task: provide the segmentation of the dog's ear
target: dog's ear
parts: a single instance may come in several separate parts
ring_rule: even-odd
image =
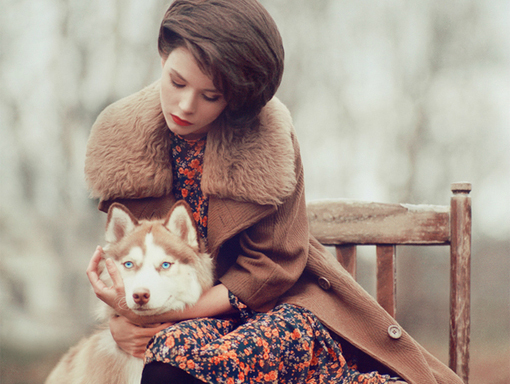
[[[105,238],[108,243],[114,243],[119,241],[129,233],[139,224],[137,219],[133,215],[124,205],[117,203],[113,203],[110,207],[108,211],[106,230]]]
[[[169,231],[176,235],[193,248],[198,250],[198,231],[189,206],[185,201],[178,201],[172,208],[165,220],[164,225]]]

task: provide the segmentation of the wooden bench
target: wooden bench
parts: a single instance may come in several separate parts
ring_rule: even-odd
[[[394,318],[396,311],[396,245],[446,245],[450,247],[450,312],[449,365],[463,380],[467,384],[469,371],[470,311],[470,269],[471,247],[471,200],[469,194],[471,190],[471,183],[454,183],[451,187],[453,194],[449,206],[426,205],[390,204],[341,199],[313,201],[308,203],[308,213],[311,233],[325,246],[335,246],[337,259],[356,279],[356,245],[375,245],[377,262],[376,284],[377,300]]]

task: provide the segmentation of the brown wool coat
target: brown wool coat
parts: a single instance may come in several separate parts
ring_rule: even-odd
[[[216,276],[229,290],[252,308],[263,310],[273,305],[275,301],[292,303],[309,309],[332,331],[412,384],[441,383],[462,383],[455,374],[421,347],[403,329],[401,338],[389,337],[388,327],[399,325],[351,277],[317,241],[309,235],[304,192],[303,172],[298,145],[288,110],[275,97],[262,109],[259,127],[240,135],[222,127],[208,133],[201,189],[209,197],[208,228],[209,248],[216,262]],[[123,203],[139,218],[162,217],[173,204],[169,133],[159,105],[159,81],[148,87],[111,105],[102,112],[93,127],[88,144],[85,171],[92,197],[100,199],[100,209],[105,211],[114,200]]]

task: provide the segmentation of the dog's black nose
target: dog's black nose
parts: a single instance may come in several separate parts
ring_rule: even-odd
[[[133,298],[135,303],[139,305],[145,305],[150,299],[150,292],[148,289],[144,288],[138,288],[133,294]]]

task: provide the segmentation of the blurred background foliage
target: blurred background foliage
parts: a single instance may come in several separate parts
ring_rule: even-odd
[[[473,221],[471,383],[510,383],[510,81],[510,2],[506,0],[440,0],[371,2],[355,0],[263,0],[281,30],[286,51],[286,73],[278,95],[293,114],[305,166],[308,199],[343,197],[388,202],[448,204],[450,182],[472,181]],[[92,329],[94,301],[84,271],[95,246],[103,243],[104,215],[97,212],[96,202],[89,199],[83,176],[84,149],[92,122],[106,105],[141,88],[158,78],[160,69],[156,40],[160,21],[169,2],[160,0],[0,0],[0,293],[0,383],[41,383],[63,351]],[[448,254],[444,250],[411,248],[401,249],[398,259],[399,299],[398,319],[406,329],[439,358],[447,362],[448,326]],[[360,255],[358,276],[363,287],[373,293],[374,257],[370,249]]]

